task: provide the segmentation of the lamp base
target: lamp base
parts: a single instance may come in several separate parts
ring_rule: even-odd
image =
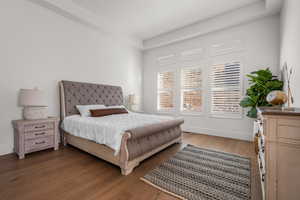
[[[23,112],[23,116],[25,120],[31,120],[40,119],[44,119],[48,118],[48,107],[41,107],[33,106],[35,107],[31,106],[27,106],[29,107],[24,107]]]

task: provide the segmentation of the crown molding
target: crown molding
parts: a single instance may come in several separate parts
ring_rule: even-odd
[[[214,32],[246,23],[268,16],[270,16],[280,12],[281,4],[282,0],[264,0],[266,1],[261,1],[242,8],[227,12],[217,16],[204,20],[198,22],[184,27],[152,38],[143,41],[143,50],[149,50],[185,40],[190,39]]]
[[[71,0],[27,0],[52,11],[59,15],[60,15],[94,30],[106,35],[116,41],[130,45],[137,48],[142,49],[142,40],[134,37],[124,31],[119,29],[112,24],[102,19],[98,16],[87,10],[81,7],[76,4]]]

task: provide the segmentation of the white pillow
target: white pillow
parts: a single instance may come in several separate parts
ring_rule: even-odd
[[[105,105],[96,104],[94,105],[76,105],[76,109],[77,108],[79,112],[82,117],[90,117],[91,115],[90,110],[100,109],[104,109],[106,108]]]
[[[105,108],[109,109],[118,108],[122,108],[126,109],[127,108],[123,105],[116,105],[114,106],[106,106]]]
[[[123,105],[117,105],[113,106],[106,106],[107,109],[119,108],[123,108],[124,109],[128,111],[126,112],[131,112]]]

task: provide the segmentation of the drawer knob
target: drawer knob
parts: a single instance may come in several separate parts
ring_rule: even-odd
[[[265,180],[265,174],[262,174],[262,182],[266,181]]]
[[[47,127],[44,125],[40,125],[42,126],[35,126],[36,129],[43,128]]]
[[[34,143],[38,145],[39,144],[44,144],[46,142],[44,141],[40,142],[38,142]]]
[[[42,132],[40,133],[36,133],[35,136],[38,136],[46,134],[44,133],[46,132]]]

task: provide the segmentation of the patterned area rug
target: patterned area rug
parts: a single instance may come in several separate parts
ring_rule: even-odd
[[[251,197],[250,185],[251,181],[250,159],[236,155],[212,150],[200,148],[188,144],[184,149],[174,155],[172,158],[158,166],[147,174],[141,179],[147,183],[161,190],[181,199],[196,200],[249,200]]]

